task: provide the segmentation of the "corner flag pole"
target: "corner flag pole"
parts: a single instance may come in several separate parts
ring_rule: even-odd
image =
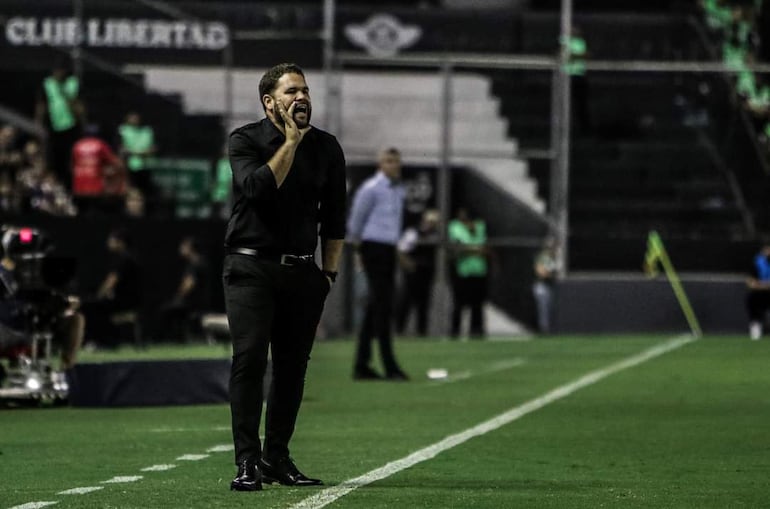
[[[651,258],[660,261],[668,280],[671,285],[676,297],[694,336],[697,337],[702,337],[702,330],[678,275],[675,270],[661,239],[657,232],[651,231],[648,238],[648,263]]]

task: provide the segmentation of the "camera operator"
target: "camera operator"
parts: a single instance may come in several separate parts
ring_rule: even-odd
[[[54,343],[61,343],[61,370],[71,369],[76,362],[77,353],[82,343],[85,323],[84,317],[78,310],[79,302],[76,298],[64,295],[49,289],[29,293],[20,287],[16,276],[17,264],[14,251],[19,242],[19,230],[9,229],[2,235],[2,259],[0,259],[0,355],[14,359],[32,344],[32,333],[45,329],[53,334]]]

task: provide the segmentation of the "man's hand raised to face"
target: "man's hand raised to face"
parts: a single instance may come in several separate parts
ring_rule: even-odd
[[[293,102],[287,111],[281,100],[275,100],[274,103],[278,113],[283,120],[284,128],[284,133],[288,142],[295,144],[299,144],[303,137],[311,128],[309,125],[300,129],[297,125],[293,117],[294,111],[297,105],[297,102]]]

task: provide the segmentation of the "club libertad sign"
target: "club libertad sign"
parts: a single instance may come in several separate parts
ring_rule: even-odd
[[[135,19],[91,18],[83,21],[70,17],[12,17],[5,23],[5,37],[8,44],[15,46],[46,46],[66,47],[79,45],[96,48],[124,48],[214,50],[226,48],[230,41],[230,34],[226,24],[219,22],[173,21],[146,19]]]

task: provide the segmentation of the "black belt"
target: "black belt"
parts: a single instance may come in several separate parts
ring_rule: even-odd
[[[263,252],[250,248],[241,247],[239,248],[229,248],[227,253],[245,255],[260,259],[274,262],[289,266],[300,265],[314,263],[314,255],[275,254]]]

